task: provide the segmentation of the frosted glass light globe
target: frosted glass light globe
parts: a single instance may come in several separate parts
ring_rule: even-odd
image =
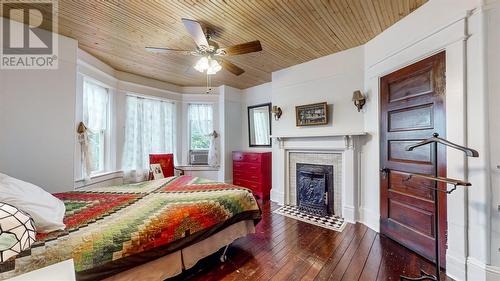
[[[197,71],[202,72],[203,72],[209,68],[209,59],[207,57],[203,57],[201,58],[200,58],[194,67]]]

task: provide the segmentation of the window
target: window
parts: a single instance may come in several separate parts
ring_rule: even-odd
[[[210,147],[211,137],[209,136],[213,131],[213,108],[211,104],[190,104],[188,109],[189,113],[189,128],[190,150],[194,151],[199,150],[204,150],[208,151]]]
[[[85,79],[83,87],[83,122],[89,130],[88,133],[89,147],[92,163],[91,174],[103,173],[106,169],[106,165],[105,161],[106,157],[106,148],[108,132],[109,106],[109,90],[106,88]]]
[[[141,180],[148,174],[149,168],[149,154],[154,153],[175,153],[175,104],[171,102],[151,98],[147,98],[131,95],[127,95],[126,100],[126,112],[125,135],[124,154],[122,166],[126,173],[126,177],[135,177],[135,180]],[[133,171],[134,175],[127,175]]]

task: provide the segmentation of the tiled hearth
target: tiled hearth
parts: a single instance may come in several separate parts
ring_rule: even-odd
[[[296,187],[297,179],[296,177],[297,173],[297,163],[308,164],[333,166],[333,209],[335,215],[342,217],[342,203],[341,199],[342,193],[342,154],[338,153],[302,151],[304,152],[296,151],[290,151],[289,156],[289,163],[288,165],[289,169],[288,173],[289,177],[289,184],[288,201],[292,205],[297,205],[297,200],[296,196],[297,192],[297,185]]]

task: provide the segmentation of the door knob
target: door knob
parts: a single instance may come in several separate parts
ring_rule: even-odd
[[[380,171],[382,174],[383,179],[385,179],[387,176],[390,170],[387,168],[383,168],[381,169],[380,170]]]

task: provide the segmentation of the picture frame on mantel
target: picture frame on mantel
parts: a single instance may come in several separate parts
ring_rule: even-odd
[[[296,106],[296,127],[309,126],[326,125],[329,123],[328,116],[328,107],[327,102],[323,102],[319,103],[311,104]]]

